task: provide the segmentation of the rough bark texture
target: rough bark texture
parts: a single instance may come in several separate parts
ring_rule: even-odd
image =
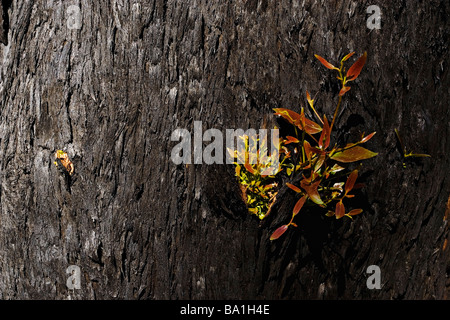
[[[93,0],[4,1],[8,41],[0,45],[2,61],[0,87],[0,298],[7,299],[298,299],[444,299],[450,297],[450,249],[443,244],[449,237],[448,222],[444,217],[450,193],[449,158],[450,143],[448,62],[449,2],[444,0],[416,1],[321,1],[317,0],[155,1]],[[202,120],[204,128],[259,128],[275,106],[296,109],[305,104],[305,89],[316,94],[320,112],[333,113],[338,90],[334,76],[314,59],[315,53],[336,61],[349,51],[368,52],[368,63],[348,94],[336,127],[346,132],[377,131],[369,146],[380,154],[363,166],[366,187],[361,204],[366,211],[353,221],[330,219],[312,211],[299,216],[299,227],[273,243],[267,239],[274,229],[289,218],[295,196],[282,188],[273,217],[260,226],[257,219],[247,214],[239,196],[231,165],[176,165],[169,159],[173,145],[169,136],[178,127],[193,130],[193,121]],[[432,154],[432,158],[409,163],[404,169],[393,130],[399,128],[410,150]],[[75,164],[75,175],[69,179],[53,165],[53,155],[56,149],[65,149]],[[367,266],[376,264],[381,268],[382,290],[370,290],[366,288]],[[382,16],[382,30],[371,30],[366,27],[368,5],[380,5]],[[68,290],[66,268],[72,264],[81,267],[81,289]],[[81,9],[82,29],[68,29],[67,6],[76,5]]]

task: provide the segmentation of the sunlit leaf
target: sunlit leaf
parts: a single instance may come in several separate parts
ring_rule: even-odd
[[[286,183],[287,186],[291,189],[298,193],[302,193],[301,189],[290,183]]]
[[[342,218],[345,214],[345,208],[343,203],[341,202],[343,201],[339,201],[336,205],[335,213],[336,217],[336,219],[338,219]]]
[[[344,167],[337,165],[339,164],[334,164],[332,168],[330,169],[330,173],[332,173],[332,174],[336,173],[345,169]]]
[[[347,81],[352,81],[356,79],[359,75],[366,61],[367,57],[367,52],[365,52],[348,70],[347,73]]]
[[[348,163],[367,159],[371,158],[377,155],[379,153],[375,153],[369,150],[359,146],[355,146],[355,147],[339,152],[337,152],[331,156],[331,159],[337,161],[344,163]]]
[[[297,215],[299,211],[300,211],[307,199],[307,195],[305,195],[299,199],[294,207],[293,212],[293,216]]]
[[[350,174],[345,184],[345,192],[346,194],[352,190],[356,181],[358,174],[358,170],[353,170]]]
[[[363,143],[367,142],[369,140],[374,136],[376,132],[374,132],[372,133],[367,136],[363,138],[362,138],[360,142]]]
[[[288,228],[289,225],[283,225],[275,230],[275,232],[271,235],[270,240],[274,240],[278,239],[281,235],[283,235]]]
[[[349,58],[355,54],[355,52],[352,52],[350,53],[345,56],[344,57],[342,60],[342,62],[344,62],[349,59]]]
[[[340,70],[337,68],[327,61],[322,57],[316,54],[315,55],[315,57],[327,68],[329,69]]]
[[[351,87],[345,86],[340,90],[339,95],[340,96],[342,96],[351,89]]]

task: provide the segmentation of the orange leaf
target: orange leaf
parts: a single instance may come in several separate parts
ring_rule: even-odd
[[[352,190],[356,181],[358,174],[358,170],[353,170],[355,171],[352,171],[347,180],[345,184],[345,194],[346,194]]]
[[[349,59],[355,52],[352,52],[348,54],[342,59],[342,63],[343,62]]]
[[[343,201],[339,201],[336,205],[335,216],[336,214],[336,219],[340,219],[341,218],[345,215],[345,208],[342,202]]]
[[[377,153],[375,153],[362,147],[356,146],[355,147],[339,152],[337,152],[330,157],[333,160],[344,163],[348,163],[371,158],[377,155]]]
[[[288,228],[289,225],[283,225],[275,230],[275,232],[271,235],[270,240],[274,240],[278,239],[281,235],[283,235]]]
[[[363,212],[363,210],[361,209],[354,209],[350,211],[347,215],[352,216],[357,215]]]
[[[315,57],[327,68],[329,69],[340,70],[337,68],[327,61],[322,57],[316,54]]]
[[[297,143],[301,142],[296,138],[291,136],[288,136],[286,137],[287,139],[284,144]]]
[[[256,174],[257,172],[247,161],[244,165],[244,166],[247,170],[249,172],[252,174]]]
[[[359,75],[366,61],[367,57],[367,52],[365,52],[350,68],[347,72],[346,78],[347,76],[347,81],[352,81],[356,79]]]
[[[301,189],[290,183],[286,183],[287,186],[291,189],[298,193],[302,193]]]
[[[313,101],[315,100],[312,100],[310,95],[308,91],[306,91],[307,100],[311,107],[313,107]]]
[[[293,212],[293,217],[298,214],[299,210],[300,211],[307,199],[307,195],[304,195],[303,197],[299,199],[294,207]]]
[[[343,86],[343,87],[340,91],[339,96],[342,96],[351,89],[351,87]]]

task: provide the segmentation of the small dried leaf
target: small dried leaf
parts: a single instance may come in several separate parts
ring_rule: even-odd
[[[348,163],[367,159],[371,158],[377,155],[379,153],[375,153],[369,150],[359,146],[355,146],[355,147],[339,152],[337,152],[331,156],[331,159],[337,161],[344,163]]]
[[[288,228],[289,225],[283,225],[275,230],[275,232],[271,235],[270,240],[274,240],[278,239],[281,235],[283,235]]]
[[[367,52],[365,52],[350,68],[347,72],[347,81],[352,81],[356,79],[359,75],[366,61],[367,57]]]
[[[326,68],[334,70],[340,70],[337,68],[327,61],[322,57],[316,54],[315,56]]]
[[[73,164],[69,158],[68,154],[65,152],[61,150],[57,150],[55,154],[55,158],[60,160],[62,164],[69,174],[70,175],[72,175],[74,172],[74,168]]]

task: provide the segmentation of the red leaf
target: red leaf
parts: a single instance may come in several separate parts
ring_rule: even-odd
[[[304,146],[303,144],[305,152],[305,153],[309,161],[311,159],[311,155],[312,151],[311,152],[311,147],[310,143],[306,140],[304,140]]]
[[[270,240],[274,240],[278,239],[281,235],[283,235],[288,228],[289,225],[283,225],[275,230],[275,232],[271,235]]]
[[[359,142],[364,143],[371,139],[375,134],[377,132],[374,132],[365,137]]]
[[[341,218],[345,215],[345,208],[342,202],[343,201],[339,201],[336,205],[335,216],[336,214],[336,219],[340,219]]]
[[[364,187],[366,185],[363,183],[356,183],[353,188],[353,190],[358,189],[360,189]]]
[[[347,76],[347,81],[352,81],[356,79],[359,75],[366,61],[367,57],[367,52],[365,52],[350,68],[347,72],[346,78]]]
[[[345,184],[345,194],[346,194],[352,190],[356,181],[358,174],[358,170],[353,170],[355,171],[352,171],[347,180]]]
[[[274,108],[275,114],[281,116],[287,120],[292,124],[297,125],[300,123],[300,114],[297,113],[291,110],[284,108]]]
[[[301,186],[307,193],[313,202],[319,205],[324,206],[324,204],[320,197],[320,196],[317,189],[320,183],[320,180],[315,182],[316,183],[308,184],[308,183],[306,179],[303,179],[301,182]]]
[[[287,186],[291,189],[298,193],[302,193],[301,189],[290,183],[286,183]]]
[[[337,68],[327,61],[322,57],[316,54],[315,57],[327,68],[329,69],[340,70]]]
[[[304,195],[303,197],[299,199],[294,207],[293,212],[293,217],[298,214],[299,210],[300,211],[304,204],[307,199],[307,195]]]
[[[340,91],[339,96],[342,96],[352,88],[350,87],[344,86]]]
[[[377,155],[379,153],[375,153],[362,147],[356,146],[351,148],[340,152],[337,152],[330,157],[333,160],[338,161],[344,163],[348,163],[371,158]]]
[[[363,210],[361,209],[355,209],[351,210],[348,214],[350,216],[358,215],[359,214],[363,212]]]
[[[331,129],[327,120],[326,116],[324,114],[324,124],[320,139],[319,140],[319,147],[325,149],[329,147],[330,141]]]

